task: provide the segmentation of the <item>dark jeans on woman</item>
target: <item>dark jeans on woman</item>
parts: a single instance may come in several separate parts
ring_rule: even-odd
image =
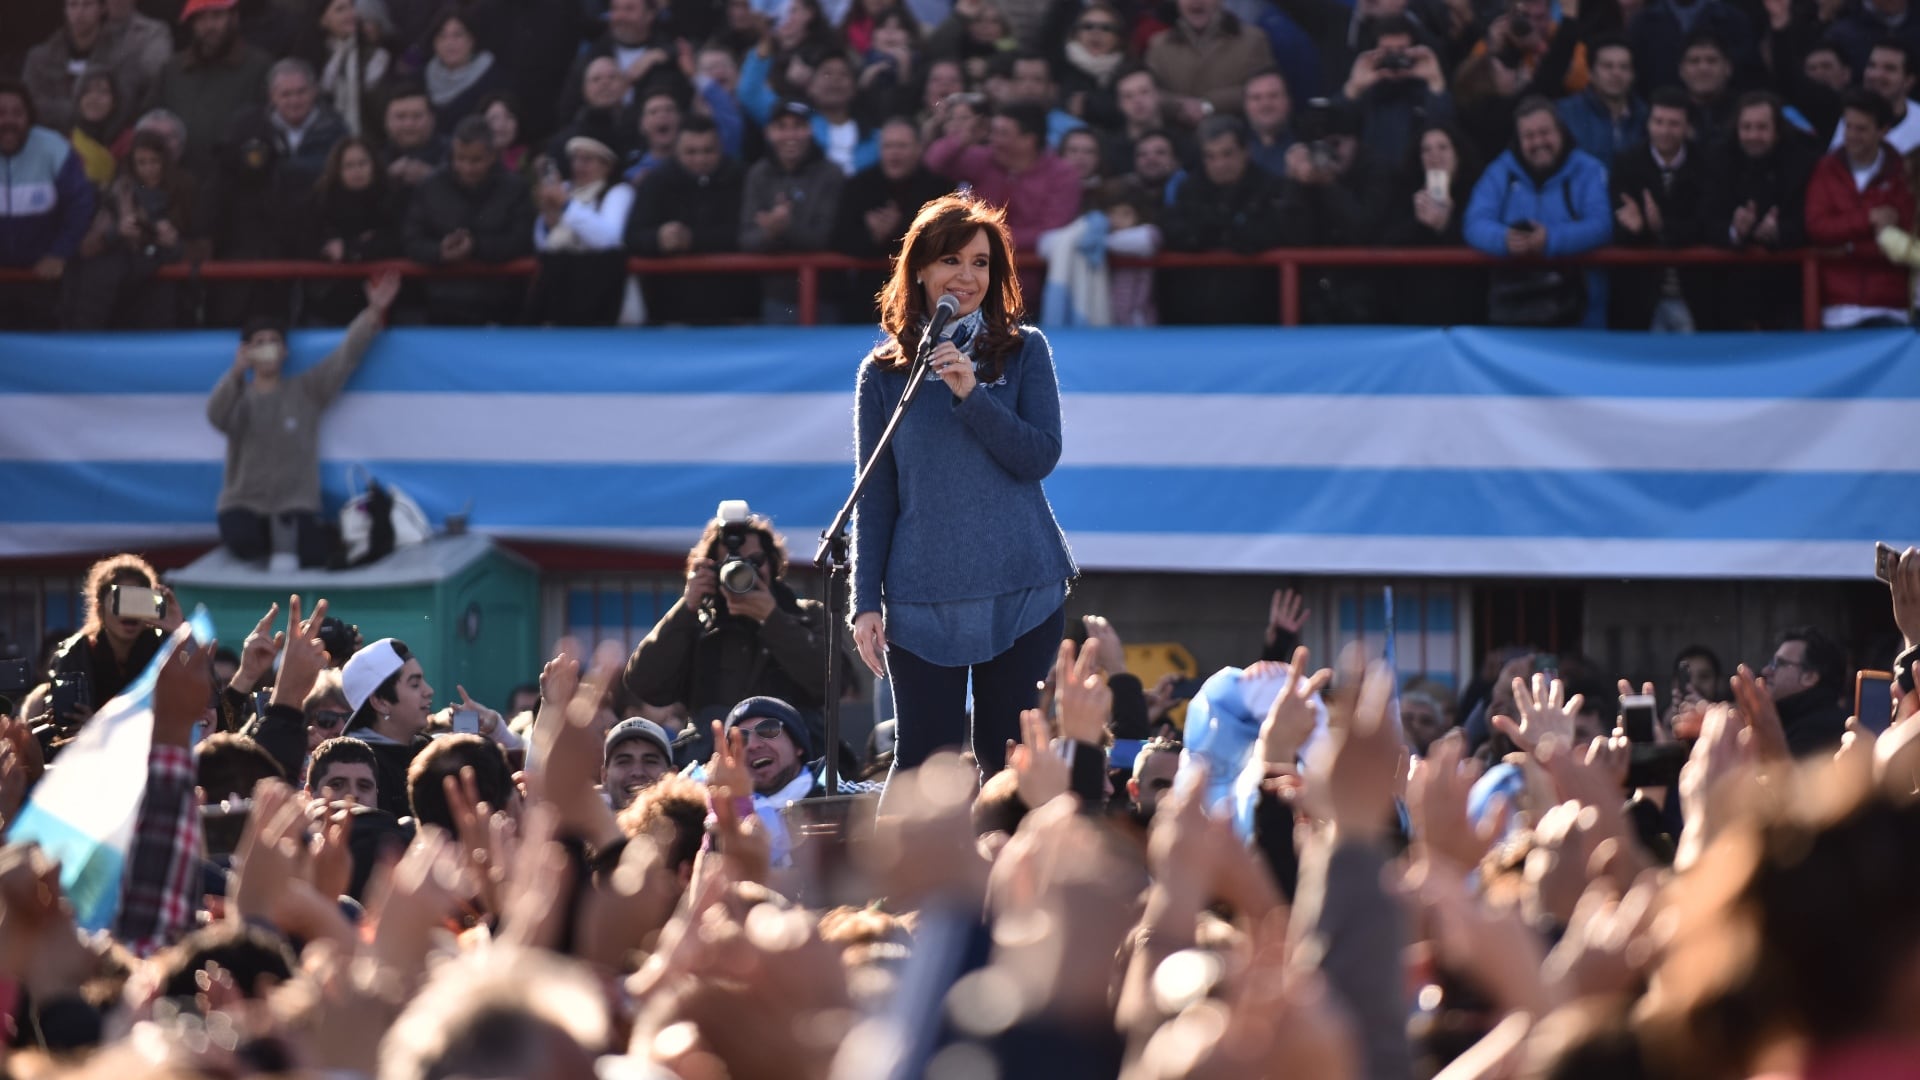
[[[1062,607],[992,660],[970,666],[948,667],[931,663],[897,645],[889,644],[887,656],[896,715],[899,720],[894,770],[917,767],[936,751],[968,746],[969,727],[966,700],[968,678],[971,671],[973,699],[971,746],[983,776],[991,776],[1005,767],[1006,741],[1019,738],[1019,713],[1036,705],[1036,686],[1050,671],[1064,633],[1064,611]]]
[[[250,561],[264,561],[272,555],[272,517],[243,509],[236,508],[220,512],[217,519],[218,529],[222,544],[237,558]],[[281,514],[279,518],[293,527],[296,539],[296,550],[302,568],[326,567],[329,562],[329,537],[318,516],[311,512],[294,511]]]

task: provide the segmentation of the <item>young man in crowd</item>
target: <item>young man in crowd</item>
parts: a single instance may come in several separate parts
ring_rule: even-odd
[[[765,130],[770,153],[747,171],[740,214],[739,239],[741,250],[752,252],[806,252],[828,250],[844,172],[827,158],[813,139],[813,111],[802,103],[790,101],[778,105]],[[797,282],[792,274],[777,274],[762,278],[762,321],[775,325],[797,323]]]
[[[453,134],[451,161],[419,187],[410,203],[405,225],[405,252],[410,259],[429,266],[505,262],[532,254],[534,208],[526,180],[501,168],[485,117],[470,116],[457,125]],[[429,321],[443,325],[479,325],[516,322],[526,286],[518,280],[437,278],[429,280],[425,289]]]
[[[602,788],[615,812],[626,809],[639,793],[672,772],[672,743],[666,732],[655,723],[642,717],[631,717],[614,726],[606,738]]]
[[[1856,90],[1845,99],[1842,122],[1843,146],[1821,158],[1808,185],[1805,209],[1807,238],[1813,244],[1843,248],[1846,253],[1866,256],[1867,262],[1824,262],[1819,270],[1823,326],[1828,329],[1907,325],[1911,294],[1906,269],[1873,259],[1878,231],[1890,227],[1913,231],[1915,205],[1901,158],[1884,140],[1892,122],[1892,111],[1883,96]]]
[[[1610,172],[1610,196],[1615,208],[1614,243],[1625,247],[1682,248],[1703,243],[1702,218],[1705,194],[1704,147],[1691,143],[1687,95],[1669,87],[1654,93],[1644,140],[1615,157]],[[1712,280],[1697,273],[1670,268],[1617,272],[1612,276],[1610,326],[1623,329],[1689,333],[1704,323],[1706,329],[1714,326],[1707,306]]]
[[[12,327],[29,328],[50,325],[58,302],[57,284],[65,273],[67,261],[75,255],[93,217],[96,199],[93,185],[86,178],[83,161],[67,139],[37,123],[33,98],[21,84],[0,81],[0,176],[4,176],[10,195],[0,207],[0,268],[29,270],[43,284],[0,288],[0,314]]]
[[[372,749],[360,739],[342,736],[324,741],[312,754],[305,779],[305,788],[310,797],[333,803],[350,801],[360,806],[375,807],[379,805],[377,762]]]

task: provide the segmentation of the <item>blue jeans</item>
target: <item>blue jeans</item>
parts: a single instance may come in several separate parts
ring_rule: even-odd
[[[931,663],[896,645],[889,644],[887,658],[899,732],[893,769],[916,768],[937,750],[957,750],[969,744],[969,720],[966,703],[969,674],[972,680],[971,746],[984,780],[1005,767],[1006,741],[1019,738],[1019,712],[1037,705],[1037,685],[1052,667],[1065,628],[1063,607],[990,660],[970,666],[949,667]]]

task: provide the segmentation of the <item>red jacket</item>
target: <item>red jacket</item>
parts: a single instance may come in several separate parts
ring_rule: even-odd
[[[1820,272],[1822,306],[1851,305],[1908,310],[1911,300],[1908,270],[1884,262],[1878,251],[1869,209],[1889,206],[1897,212],[1899,227],[1912,231],[1915,211],[1914,199],[1906,183],[1902,158],[1890,147],[1883,147],[1882,166],[1863,192],[1856,188],[1844,148],[1824,156],[1817,165],[1808,188],[1805,206],[1806,231],[1810,244],[1821,247],[1850,245],[1854,252],[1871,257],[1876,262],[1839,262],[1822,264]]]

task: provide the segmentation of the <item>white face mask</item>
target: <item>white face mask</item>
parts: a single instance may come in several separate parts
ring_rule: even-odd
[[[285,347],[279,343],[267,342],[246,347],[246,354],[250,364],[257,370],[264,370],[268,373],[278,373],[285,357]]]

